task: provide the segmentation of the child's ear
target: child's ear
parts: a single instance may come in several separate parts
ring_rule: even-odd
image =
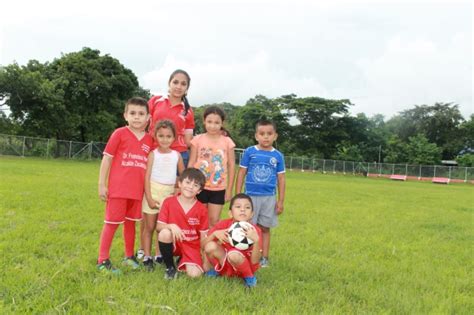
[[[278,136],[278,133],[275,133],[275,139],[273,140],[277,140]]]
[[[233,218],[232,213],[232,212],[229,208],[228,212],[229,218]]]

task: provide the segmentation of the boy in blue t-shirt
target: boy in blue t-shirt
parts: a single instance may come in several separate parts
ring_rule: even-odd
[[[251,222],[258,225],[262,231],[262,257],[260,261],[261,267],[268,267],[268,262],[270,242],[270,229],[276,226],[278,222],[277,216],[282,213],[284,208],[285,188],[285,164],[283,154],[273,147],[273,143],[277,138],[276,126],[273,122],[266,120],[262,120],[257,123],[255,137],[258,143],[257,145],[249,147],[244,152],[240,164],[240,169],[238,173],[236,187],[236,194],[240,193],[242,189],[244,178],[245,176],[245,193],[251,197],[254,209],[254,215]],[[277,197],[277,187],[278,189],[278,200]]]

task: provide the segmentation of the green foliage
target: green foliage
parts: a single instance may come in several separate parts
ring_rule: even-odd
[[[428,139],[422,134],[417,135],[409,138],[409,142],[407,146],[407,162],[414,164],[439,164],[441,154],[440,150],[435,143],[429,143]]]
[[[239,279],[190,279],[183,276],[169,283],[163,279],[163,268],[159,267],[153,272],[123,270],[122,276],[114,278],[99,274],[95,267],[104,206],[97,196],[97,180],[99,163],[0,157],[0,221],[2,257],[0,261],[0,309],[2,314],[40,313],[103,314],[113,313],[248,314],[468,314],[474,309],[472,278],[472,242],[474,237],[472,223],[474,197],[471,186],[462,184],[443,186],[417,182],[397,182],[350,176],[335,176],[296,172],[287,172],[287,195],[284,214],[279,217],[279,226],[272,230],[271,267],[257,271],[258,285],[253,291],[246,290]],[[124,251],[120,228],[112,245],[111,260],[119,266]]]
[[[34,60],[29,61],[26,66],[20,66],[15,63],[0,69],[0,97],[4,99],[11,112],[12,118],[20,123],[23,135],[40,136],[50,138],[84,141],[105,141],[113,129],[123,124],[122,114],[125,101],[136,93],[147,96],[150,92],[140,88],[136,76],[116,59],[108,55],[101,56],[99,51],[84,47],[81,51],[66,54],[55,60],[43,64]]]
[[[468,153],[470,154],[465,154],[456,158],[456,160],[459,166],[472,167],[474,167],[474,154]]]
[[[459,127],[464,120],[459,110],[458,105],[450,103],[436,103],[431,106],[425,105],[417,106],[416,104],[414,108],[403,111],[398,115],[389,120],[387,124],[392,132],[405,142],[408,142],[409,138],[422,133],[427,138],[429,142],[436,144],[441,150],[443,159],[450,159],[454,157],[463,146],[462,139]]]

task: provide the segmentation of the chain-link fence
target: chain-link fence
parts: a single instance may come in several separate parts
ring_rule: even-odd
[[[92,142],[86,143],[82,142],[68,141],[20,136],[4,135],[0,133],[0,155],[11,155],[27,157],[63,158],[78,159],[92,159],[101,158],[105,143],[97,142]]]
[[[402,164],[358,162],[323,159],[315,159],[306,157],[286,156],[285,158],[286,168],[295,171],[302,171],[326,173],[359,174],[367,176],[389,177],[392,175],[403,175],[410,179],[429,180],[435,177],[449,178],[451,181],[466,182],[474,183],[474,167],[468,167],[442,166],[436,165],[416,165]],[[0,155],[10,155],[28,157],[61,158],[76,159],[98,159],[102,157],[102,153],[106,144],[101,142],[89,142],[89,143],[19,136],[6,135],[0,134]],[[236,163],[239,163],[244,149],[236,149]]]

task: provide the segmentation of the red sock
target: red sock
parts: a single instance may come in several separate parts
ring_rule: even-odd
[[[123,233],[125,248],[125,257],[129,257],[134,255],[135,232],[135,221],[128,220],[126,219],[124,223],[123,229]]]
[[[242,277],[251,277],[254,275],[252,270],[251,267],[250,263],[248,259],[244,259],[244,261],[239,265],[234,268],[239,272]]]
[[[113,224],[105,223],[103,227],[100,239],[99,255],[98,259],[98,263],[102,263],[104,260],[109,259],[110,255],[110,250],[114,235],[119,225],[117,224]]]

